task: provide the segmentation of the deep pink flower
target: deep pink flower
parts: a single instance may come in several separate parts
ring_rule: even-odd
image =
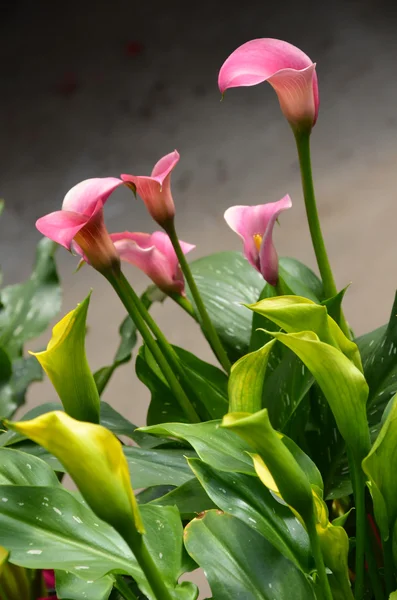
[[[77,244],[77,249],[92,266],[100,270],[105,266],[118,261],[117,254],[106,230],[103,217],[103,207],[112,192],[123,183],[120,179],[110,177],[88,179],[76,185],[66,194],[62,206],[62,210],[51,213],[37,220],[36,227],[45,236],[60,244],[69,250]]]
[[[237,48],[227,59],[219,72],[218,84],[222,95],[228,88],[254,85],[268,81],[276,91],[284,115],[293,127],[306,127],[311,128],[316,122],[318,114],[319,104],[318,82],[315,65],[309,57],[298,48],[287,42],[270,38],[263,38],[250,41]]]
[[[136,266],[146,273],[160,289],[167,293],[175,293],[184,295],[184,278],[178,260],[171,242],[167,234],[161,231],[157,231],[152,234],[136,232],[138,233],[127,232],[111,234],[110,236],[121,259]],[[186,254],[196,247],[196,246],[180,241],[183,252]]]
[[[234,206],[226,210],[224,217],[230,228],[234,231],[243,239],[244,245],[244,254],[247,259],[263,276],[266,281],[272,285],[276,285],[278,280],[278,256],[272,240],[272,234],[274,225],[280,213],[292,206],[291,198],[287,195],[277,202],[254,206]]]
[[[166,226],[174,218],[175,212],[174,202],[172,197],[170,183],[172,171],[180,159],[179,153],[175,150],[162,158],[157,162],[153,169],[150,177],[146,176],[137,176],[122,174],[121,178],[132,187],[134,191],[142,198],[149,212],[155,221],[162,226]]]

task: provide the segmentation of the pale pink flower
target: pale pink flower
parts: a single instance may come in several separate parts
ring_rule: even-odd
[[[150,177],[146,176],[138,176],[123,174],[120,177],[141,197],[153,219],[162,226],[165,226],[173,220],[175,213],[175,208],[170,185],[172,171],[180,159],[179,153],[175,150],[162,158],[157,162],[153,169]]]
[[[148,275],[157,286],[166,293],[174,293],[185,295],[184,288],[184,279],[175,251],[167,234],[161,231],[157,231],[152,234],[138,232],[134,233],[130,232],[116,233],[110,235],[116,249],[121,259],[136,266]],[[181,247],[185,255],[196,246],[180,241]]]
[[[222,94],[231,87],[250,86],[268,81],[276,91],[282,111],[293,128],[310,128],[316,123],[319,107],[318,81],[314,62],[302,51],[288,42],[270,38],[263,38],[250,41],[237,48],[226,60],[220,70],[218,80],[219,88]]]
[[[278,280],[278,256],[272,240],[272,234],[274,225],[280,213],[292,206],[291,198],[287,195],[277,202],[254,206],[233,206],[226,210],[224,217],[230,228],[234,231],[243,239],[244,245],[244,254],[250,264],[258,270],[269,284],[276,285]]]

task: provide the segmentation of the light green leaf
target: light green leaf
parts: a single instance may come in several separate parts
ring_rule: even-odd
[[[58,314],[61,304],[61,291],[54,259],[54,255],[58,245],[44,237],[39,243],[37,247],[35,266],[30,277],[26,282],[6,287],[0,292],[0,303],[2,307],[0,314],[0,346],[6,347],[12,359],[20,356],[22,347],[25,342],[39,335],[45,330],[52,319]]]
[[[315,596],[310,584],[303,573],[299,570],[262,536],[240,520],[220,511],[210,511],[190,522],[185,531],[185,545],[190,555],[204,570],[209,581],[214,600],[291,600],[293,590],[293,600],[314,600]]]
[[[187,441],[195,450],[200,458],[205,462],[217,469],[234,472],[241,472],[255,475],[255,471],[250,458],[247,453],[253,449],[243,440],[233,432],[220,427],[220,420],[197,424],[171,423],[140,428],[141,431],[156,435],[169,436]]]
[[[58,570],[55,572],[56,580],[56,585],[57,599],[62,600],[108,600],[113,587],[114,580],[114,576],[106,576],[94,581],[82,579],[69,572]]]
[[[368,394],[368,386],[362,373],[340,350],[320,341],[317,335],[312,332],[303,332],[294,334],[273,333],[274,337],[295,352],[312,373],[325,396],[334,415],[340,433],[359,461],[369,452],[369,434],[366,415],[366,402]]]
[[[380,530],[383,539],[387,540],[396,522],[397,516],[397,480],[395,474],[395,459],[397,451],[397,403],[394,403],[381,429],[379,434],[368,455],[362,462],[362,466],[369,479],[369,487],[373,500],[376,520]]]
[[[264,285],[264,281],[262,277],[248,262],[240,252],[227,251],[218,253],[193,261],[190,265],[194,277],[210,317],[229,355],[230,359],[234,362],[248,352],[252,320],[252,315],[242,304],[256,302]]]
[[[313,568],[309,540],[306,531],[288,507],[277,501],[259,479],[243,474],[218,471],[197,459],[189,459],[189,464],[201,484],[215,504],[222,510],[238,518],[262,535],[282,554],[293,562],[303,571],[308,572]]]
[[[389,600],[397,600],[397,591],[393,592],[389,597]]]
[[[95,423],[99,423],[100,400],[95,381],[88,364],[85,351],[86,319],[90,298],[90,294],[76,309],[70,312],[53,328],[52,337],[45,351],[34,354],[49,377],[57,392],[67,413],[74,418]]]
[[[253,413],[259,411],[262,406],[262,395],[264,380],[270,353],[276,340],[271,340],[260,349],[250,353],[238,360],[233,366],[230,374],[228,390],[229,392],[229,412],[242,412]]]
[[[59,482],[53,470],[44,462],[38,458],[31,456],[28,458],[26,454],[17,450],[6,448],[0,448],[0,485],[6,485],[10,484],[14,485],[51,486],[58,486]]]

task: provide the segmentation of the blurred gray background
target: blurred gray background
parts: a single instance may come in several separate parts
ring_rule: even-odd
[[[6,200],[6,210],[0,222],[0,261],[8,284],[28,276],[39,235],[33,226],[37,217],[59,208],[67,190],[82,179],[123,173],[148,174],[158,158],[177,147],[182,158],[173,175],[173,190],[177,211],[177,228],[181,239],[198,245],[191,259],[216,251],[241,248],[239,240],[225,225],[222,212],[232,204],[273,202],[289,192],[294,207],[282,216],[275,233],[278,254],[294,256],[315,267],[304,211],[297,160],[292,135],[278,107],[276,95],[268,85],[230,90],[221,104],[216,77],[223,61],[239,44],[256,37],[279,37],[300,46],[317,64],[321,102],[319,119],[312,136],[314,170],[320,214],[332,265],[340,288],[351,282],[346,299],[346,315],[358,334],[386,322],[397,281],[397,242],[395,234],[397,211],[397,22],[392,3],[377,1],[296,2],[292,0],[283,3],[252,0],[245,2],[139,2],[132,0],[55,2],[54,1],[3,3],[0,14],[1,124],[0,165],[0,196]],[[87,353],[93,370],[111,361],[117,342],[117,328],[125,312],[105,281],[90,268],[74,273],[77,261],[61,249],[57,255],[64,288],[63,315],[76,306],[92,287]],[[148,395],[135,377],[132,363],[118,371],[106,393],[106,399],[137,424],[144,424]],[[109,231],[150,231],[156,229],[141,202],[125,189],[116,192],[105,208]],[[169,301],[153,311],[171,341],[198,352],[201,357],[213,360],[197,328]],[[29,402],[42,402],[55,398],[50,384],[32,386]],[[138,270],[127,266],[125,270],[137,291],[143,290],[148,282]],[[49,339],[49,332],[31,346],[35,350]]]

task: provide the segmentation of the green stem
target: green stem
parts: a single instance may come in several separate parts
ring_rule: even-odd
[[[137,596],[131,591],[128,585],[122,576],[117,575],[116,578],[114,586],[123,597],[126,600],[138,600]]]
[[[337,295],[337,289],[328,257],[322,232],[316,202],[311,164],[310,143],[310,132],[296,132],[295,137],[299,159],[306,213],[313,246],[324,289],[324,294],[327,299]],[[341,308],[340,325],[346,336],[350,339],[350,332]]]
[[[145,544],[144,537],[131,527],[126,533],[125,530],[122,534],[125,540],[131,549],[149,584],[156,599],[159,600],[173,600],[172,596],[165,584],[164,579],[157,567]]]
[[[208,314],[192,274],[188,263],[183,252],[178,239],[173,222],[167,225],[166,231],[172,243],[179,261],[180,265],[189,287],[198,311],[202,320],[204,330],[209,340],[210,344],[223,368],[229,373],[231,368],[231,364]]]
[[[153,356],[164,375],[171,389],[187,418],[192,422],[199,422],[200,420],[189,399],[185,393],[182,387],[169,363],[169,361],[173,364],[175,360],[172,349],[165,337],[145,308],[136,294],[122,273],[117,276],[111,273],[109,273],[105,276],[114,289],[134,322],[149,350]],[[157,345],[150,332],[142,314],[149,315],[151,323],[156,325],[156,330],[159,336],[158,340],[161,348]]]
[[[170,297],[189,315],[197,321],[197,317],[194,308],[192,304],[186,297],[182,296],[179,294],[170,294]]]
[[[0,584],[0,596],[1,600],[9,600],[9,597],[5,591],[5,590],[1,583]]]
[[[388,541],[383,541],[384,561],[384,568],[387,597],[396,590],[396,581],[394,569],[393,553],[392,544],[392,536],[390,533]]]
[[[318,574],[319,580],[322,590],[324,600],[333,600],[333,598],[329,582],[326,572],[325,566],[315,523],[314,514],[305,523],[310,540],[311,548]]]
[[[384,589],[380,578],[379,571],[374,555],[372,547],[368,521],[367,524],[367,534],[365,544],[365,554],[367,562],[368,568],[368,572],[371,585],[374,596],[374,600],[385,600]]]

